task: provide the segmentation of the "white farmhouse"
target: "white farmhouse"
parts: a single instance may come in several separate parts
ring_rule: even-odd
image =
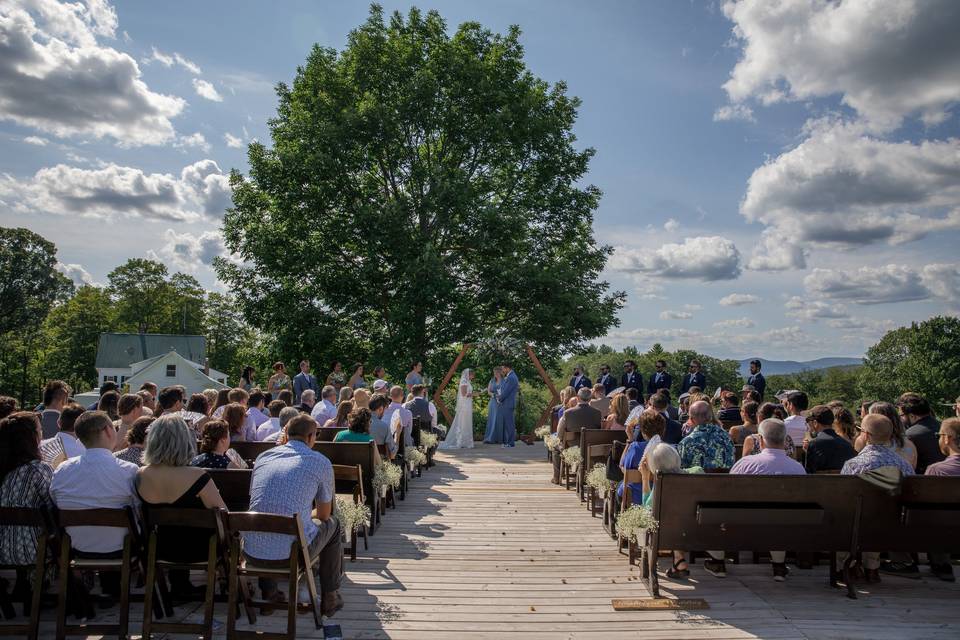
[[[100,336],[95,366],[98,372],[98,388],[108,381],[117,382],[121,387],[129,382],[131,389],[136,390],[144,380],[149,380],[162,387],[183,383],[191,393],[203,381],[195,376],[189,370],[208,380],[198,391],[208,388],[221,388],[228,385],[227,374],[211,369],[204,373],[206,339],[202,336],[187,335],[121,333],[105,333]],[[160,357],[168,358],[162,363],[169,366],[160,371],[156,366]],[[130,380],[135,374],[139,381],[134,385]],[[179,359],[169,359],[171,352]]]
[[[202,366],[188,360],[175,351],[171,351],[167,353],[147,360],[132,364],[126,382],[132,390],[140,389],[141,384],[148,381],[156,383],[160,388],[175,385],[183,386],[188,396],[195,393],[199,393],[206,389],[211,388],[219,390],[228,387],[225,374],[212,370],[206,376]]]

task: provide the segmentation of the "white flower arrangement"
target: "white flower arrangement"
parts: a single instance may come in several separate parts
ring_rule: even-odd
[[[582,454],[579,447],[570,447],[565,449],[564,449],[561,455],[563,460],[569,467],[576,468],[582,461]]]
[[[658,521],[653,518],[652,513],[649,508],[638,505],[632,505],[617,516],[616,523],[616,530],[619,535],[639,543],[639,534],[643,531],[648,529],[652,530],[658,528]]]
[[[551,430],[550,425],[546,424],[538,428],[534,431],[534,435],[538,438],[544,438],[550,434]]]
[[[441,432],[444,436],[446,435],[448,431],[448,427],[442,423],[438,423],[436,426],[437,429],[441,431]]]
[[[555,434],[549,434],[543,438],[545,445],[550,451],[560,451],[560,442],[559,437]]]
[[[595,489],[602,495],[612,488],[616,484],[609,480],[606,475],[606,465],[598,462],[587,474],[585,480],[586,484]]]
[[[371,514],[370,509],[366,504],[357,504],[351,497],[341,496],[336,496],[336,503],[335,516],[340,523],[342,531],[347,532],[361,529],[369,524]]]
[[[401,483],[403,471],[398,465],[393,464],[388,461],[381,461],[380,465],[375,469],[372,481],[372,485],[374,489],[382,494],[387,487],[399,488]]]
[[[417,448],[408,448],[405,452],[405,457],[409,465],[414,468],[420,465],[426,464],[427,460],[426,454]]]
[[[438,436],[431,432],[422,432],[420,437],[421,445],[425,450],[429,450],[437,446],[438,442]]]

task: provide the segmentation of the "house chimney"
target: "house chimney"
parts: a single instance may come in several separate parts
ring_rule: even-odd
[[[203,373],[209,377],[210,370],[209,363],[209,359],[205,357],[204,362],[204,366]]]

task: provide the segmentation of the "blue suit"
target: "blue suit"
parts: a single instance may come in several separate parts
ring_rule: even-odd
[[[519,382],[515,373],[512,369],[501,383],[497,395],[497,404],[496,415],[497,425],[496,432],[502,435],[504,443],[512,446],[516,438],[515,413],[516,399],[519,388]]]
[[[670,390],[672,386],[672,375],[665,371],[661,372],[654,372],[649,379],[647,389],[648,394],[653,394],[662,389]]]
[[[585,387],[592,388],[592,382],[586,375],[582,375],[578,380],[576,376],[571,377],[570,381],[569,386],[573,387],[576,392],[581,388]]]
[[[303,392],[308,389],[311,389],[315,392],[317,401],[320,401],[320,390],[316,378],[311,374],[304,374],[302,371],[293,378],[294,396],[295,403],[300,402],[300,397]]]
[[[706,378],[702,371],[699,371],[695,374],[688,373],[684,375],[681,387],[681,393],[685,393],[689,391],[690,387],[699,387],[701,391],[706,392]]]
[[[753,386],[760,395],[761,399],[763,398],[766,386],[766,382],[764,377],[761,372],[758,371],[758,373],[750,376],[747,381],[747,384]]]
[[[604,393],[608,394],[612,391],[617,387],[617,381],[612,375],[608,374],[603,374],[598,378],[597,383],[604,385]]]

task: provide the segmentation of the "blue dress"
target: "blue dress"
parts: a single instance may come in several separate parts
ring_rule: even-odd
[[[484,443],[489,443],[498,444],[504,442],[502,424],[501,422],[500,429],[497,428],[497,405],[496,398],[500,385],[495,379],[491,379],[488,385],[488,390],[494,394],[488,405],[488,419],[484,439]]]
[[[641,440],[631,443],[623,460],[623,467],[629,469],[638,469],[648,442]],[[633,504],[642,504],[642,484],[636,483],[630,483],[631,495]],[[618,485],[617,492],[617,496],[622,498],[623,494],[624,484],[622,480]]]

